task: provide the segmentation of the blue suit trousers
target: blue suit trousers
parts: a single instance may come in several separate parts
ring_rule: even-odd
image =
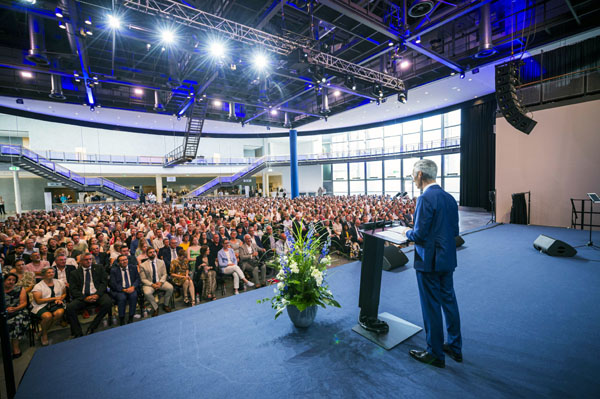
[[[118,310],[118,314],[119,318],[125,317],[126,304],[129,304],[129,315],[131,316],[135,315],[136,306],[137,300],[137,291],[134,290],[132,293],[126,293],[122,292],[114,293],[114,297],[117,303]]]
[[[442,310],[446,321],[447,331],[448,338],[447,341],[451,348],[456,353],[462,353],[462,341],[460,329],[460,319],[458,306],[453,285],[453,272],[426,272],[416,271],[422,311],[427,343],[427,351],[439,359],[445,359],[443,349],[444,337],[442,315]]]

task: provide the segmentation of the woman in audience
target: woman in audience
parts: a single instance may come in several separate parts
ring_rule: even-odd
[[[14,267],[10,272],[16,274],[17,278],[16,285],[24,288],[24,289],[28,294],[32,290],[35,284],[35,275],[33,272],[25,270],[24,260],[21,259],[16,261]]]
[[[206,298],[210,300],[215,300],[216,298],[215,294],[216,288],[216,265],[210,265],[209,260],[210,250],[208,246],[204,245],[200,248],[200,253],[196,260],[196,273],[199,273],[202,284],[202,298]]]
[[[209,245],[208,237],[206,232],[202,232],[200,235],[199,244],[201,246],[205,245]]]
[[[200,247],[198,238],[194,235],[191,240],[191,243],[187,250],[187,257],[189,262],[193,263],[200,254],[200,251],[201,247]]]
[[[149,246],[148,241],[144,239],[139,242],[137,250],[135,251],[135,255],[139,265],[141,266],[141,265],[147,258],[146,251]]]
[[[243,244],[241,240],[238,238],[238,234],[237,230],[232,230],[230,234],[230,240],[229,240],[231,248],[233,249],[237,256],[238,253],[239,255],[239,247]]]
[[[49,343],[47,333],[54,322],[58,323],[63,318],[65,305],[63,302],[66,296],[66,291],[63,283],[59,279],[54,279],[55,273],[53,268],[49,267],[42,270],[43,280],[36,284],[32,291],[33,298],[32,305],[32,313],[41,319],[41,345],[46,347]]]
[[[190,239],[190,235],[186,233],[182,235],[182,242],[178,245],[182,248],[186,251],[187,251],[191,244]]]
[[[15,273],[8,273],[4,279],[4,291],[6,304],[6,311],[7,323],[9,331],[9,335],[12,345],[12,353],[13,359],[21,356],[19,340],[23,338],[27,330],[27,316],[25,310],[27,303],[27,295],[26,290],[22,287],[17,285],[19,278]]]
[[[171,261],[170,270],[170,275],[171,275],[173,284],[182,287],[184,296],[184,303],[188,304],[195,305],[195,288],[192,279],[190,275],[189,264],[186,251],[182,248],[177,248],[177,258]]]

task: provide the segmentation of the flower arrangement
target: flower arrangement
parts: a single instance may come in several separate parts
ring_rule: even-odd
[[[294,306],[301,312],[312,306],[320,306],[324,308],[328,305],[338,307],[342,306],[334,299],[333,295],[325,281],[326,271],[331,262],[328,252],[331,242],[330,238],[324,240],[316,234],[316,229],[312,226],[304,238],[300,232],[296,233],[297,240],[287,229],[285,233],[291,249],[288,254],[283,256],[276,256],[270,265],[278,270],[276,278],[279,282],[274,290],[276,295],[271,298],[264,298],[257,303],[271,302],[272,308],[276,310],[275,319],[280,316],[287,306]]]

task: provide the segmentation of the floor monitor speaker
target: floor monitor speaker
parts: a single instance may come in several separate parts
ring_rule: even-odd
[[[539,235],[537,239],[534,241],[533,245],[535,249],[547,254],[551,256],[568,257],[572,257],[576,255],[577,251],[573,247],[566,243],[562,241],[554,239],[550,237],[543,235]]]
[[[389,245],[384,248],[383,270],[389,271],[399,267],[403,266],[408,263],[408,258],[401,249],[393,245]]]

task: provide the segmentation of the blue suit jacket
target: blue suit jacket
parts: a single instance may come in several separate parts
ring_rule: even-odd
[[[112,293],[123,292],[123,287],[122,274],[119,266],[115,266],[111,267],[109,285]],[[138,289],[140,284],[140,277],[136,266],[128,265],[130,280],[131,285]]]
[[[457,261],[455,237],[459,234],[458,219],[458,207],[455,199],[438,185],[429,187],[417,200],[414,228],[406,233],[407,238],[415,243],[414,269],[424,272],[451,272],[457,267]]]

